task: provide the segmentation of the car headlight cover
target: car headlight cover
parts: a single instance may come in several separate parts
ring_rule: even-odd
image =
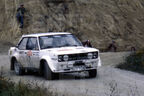
[[[88,59],[92,59],[93,58],[93,54],[92,53],[88,53]]]
[[[58,61],[61,62],[63,61],[63,56],[61,55],[59,56],[58,57]]]
[[[69,58],[68,55],[64,55],[63,58],[64,61],[68,61]]]
[[[93,59],[99,58],[98,57],[98,52],[94,52],[93,55]]]

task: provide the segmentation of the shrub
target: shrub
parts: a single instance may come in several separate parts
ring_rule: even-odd
[[[27,85],[26,85],[21,82],[20,82],[17,84],[14,83],[9,80],[3,79],[5,78],[0,78],[0,96],[47,96],[45,94],[47,93],[43,90],[37,87],[38,88],[33,88],[33,89]]]
[[[137,72],[142,73],[144,74],[144,50],[139,50],[141,51],[134,52],[132,53],[126,58],[124,63],[118,65],[117,67],[121,69],[124,69]]]
[[[37,86],[34,88],[30,87],[33,85],[29,84],[25,84],[20,81],[18,82],[20,83],[16,84],[11,81],[9,80],[11,79],[7,79],[3,76],[3,72],[0,72],[0,96],[52,96],[52,92],[51,94],[50,91],[48,95],[46,95],[46,90],[44,90]]]

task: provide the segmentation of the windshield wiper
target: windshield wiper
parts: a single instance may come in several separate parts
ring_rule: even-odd
[[[54,46],[58,48],[63,47],[72,47],[72,46],[76,47],[80,45],[71,45],[65,44],[67,45],[59,46]]]
[[[67,47],[71,45],[68,44],[64,44],[66,45],[58,46],[59,47]]]
[[[80,45],[72,45],[70,46],[75,46],[76,47]]]

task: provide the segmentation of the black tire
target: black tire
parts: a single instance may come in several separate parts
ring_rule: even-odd
[[[14,62],[14,70],[16,75],[22,75],[23,73],[22,67],[20,67],[20,65],[17,61],[16,59]]]
[[[89,73],[89,77],[93,78],[97,76],[97,69],[92,69],[94,70],[89,70],[88,73]]]
[[[59,79],[59,74],[57,73],[53,73],[49,67],[47,63],[48,62],[44,62],[44,78],[47,80],[52,80]]]

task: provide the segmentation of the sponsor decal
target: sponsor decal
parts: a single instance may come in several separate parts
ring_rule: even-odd
[[[32,56],[32,51],[30,49],[27,53],[27,56]]]
[[[31,50],[30,49],[27,53],[27,58],[26,56],[27,60],[28,63],[27,63],[30,68],[33,64],[31,60],[31,57],[33,54]]]

